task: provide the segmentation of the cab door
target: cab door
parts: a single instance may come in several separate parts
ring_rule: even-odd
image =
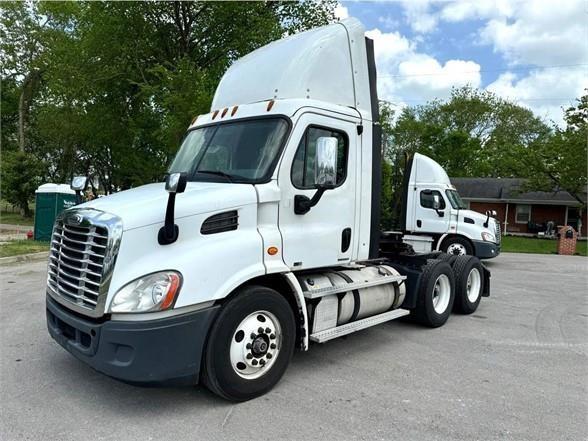
[[[438,233],[442,234],[447,232],[449,228],[451,213],[447,202],[439,189],[423,187],[418,186],[414,190],[416,194],[414,201],[416,232],[431,233]]]
[[[283,247],[282,253],[285,264],[292,269],[312,268],[347,263],[353,258],[353,250],[357,250],[356,211],[356,202],[357,156],[358,136],[355,121],[333,118],[312,113],[306,113],[299,118],[295,126],[279,169],[278,182],[281,193],[281,199],[279,211],[279,228],[282,235]],[[337,139],[337,178],[334,188],[326,190],[316,205],[304,214],[295,214],[295,197],[300,196],[313,197],[317,191],[315,181],[315,161],[317,140],[321,137],[333,137]]]

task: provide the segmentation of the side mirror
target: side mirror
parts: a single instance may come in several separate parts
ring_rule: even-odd
[[[76,176],[72,179],[71,183],[70,188],[75,191],[85,191],[87,187],[88,183],[88,178],[85,176]]]
[[[300,215],[306,214],[313,207],[318,203],[326,190],[332,189],[336,186],[337,176],[337,162],[338,142],[337,138],[331,137],[318,137],[316,145],[315,168],[315,183],[317,190],[313,197],[309,198],[304,195],[296,195],[294,199],[294,208],[295,214]]]
[[[331,188],[336,185],[337,175],[337,160],[338,142],[337,138],[331,137],[320,137],[317,139],[316,150],[315,173],[315,184],[319,187]]]
[[[179,235],[179,228],[175,223],[174,219],[175,203],[176,194],[184,192],[187,184],[187,173],[173,173],[166,176],[165,187],[166,191],[169,193],[165,217],[165,222],[163,227],[159,230],[158,237],[158,241],[160,245],[167,245],[175,242]]]
[[[433,194],[433,209],[438,210],[441,208],[440,196],[437,194]]]
[[[180,193],[184,192],[186,187],[187,181],[187,173],[173,173],[166,176],[165,188],[167,192],[173,194]]]
[[[81,194],[85,191],[88,185],[88,180],[87,176],[76,176],[71,180],[70,188],[75,191],[76,195],[76,204],[82,203],[82,198]]]

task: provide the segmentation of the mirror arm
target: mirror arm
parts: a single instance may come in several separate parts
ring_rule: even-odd
[[[319,186],[316,191],[312,198],[308,198],[307,196],[303,195],[296,195],[294,201],[294,208],[295,214],[299,215],[303,215],[309,212],[311,208],[318,204],[322,196],[327,189],[334,188],[331,186]]]
[[[158,241],[160,245],[167,245],[172,243],[176,241],[179,234],[179,230],[178,226],[174,223],[174,219],[175,203],[176,193],[169,193],[166,212],[165,217],[165,222],[163,227],[159,230],[158,237]]]
[[[444,212],[440,210],[437,207],[435,210],[438,216],[440,217],[444,217]]]

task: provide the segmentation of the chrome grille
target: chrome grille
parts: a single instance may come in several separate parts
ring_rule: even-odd
[[[104,304],[116,258],[122,232],[122,222],[115,216],[96,210],[74,208],[66,211],[56,220],[53,231],[49,256],[47,285],[49,294],[56,300],[81,313],[96,317],[103,314]]]
[[[107,228],[95,226],[83,227],[66,225],[63,220],[58,220],[55,225],[52,238],[48,272],[48,284],[58,295],[79,305],[91,309],[95,309],[98,301],[102,279],[102,274],[108,237]]]

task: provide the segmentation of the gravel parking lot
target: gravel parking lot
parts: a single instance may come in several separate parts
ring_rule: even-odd
[[[142,388],[124,384],[96,372],[74,358],[49,338],[46,328],[44,304],[45,262],[11,265],[0,268],[2,290],[0,307],[1,389],[0,439],[5,440],[244,440],[313,439],[334,440],[365,439],[434,440],[586,440],[588,420],[588,258],[545,255],[504,254],[488,264],[492,272],[492,297],[483,300],[480,308],[472,316],[453,316],[444,327],[433,330],[395,321],[321,345],[313,345],[309,352],[296,354],[287,373],[275,389],[264,397],[237,405],[225,402],[199,387],[169,388]]]

